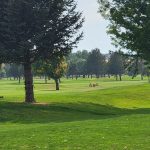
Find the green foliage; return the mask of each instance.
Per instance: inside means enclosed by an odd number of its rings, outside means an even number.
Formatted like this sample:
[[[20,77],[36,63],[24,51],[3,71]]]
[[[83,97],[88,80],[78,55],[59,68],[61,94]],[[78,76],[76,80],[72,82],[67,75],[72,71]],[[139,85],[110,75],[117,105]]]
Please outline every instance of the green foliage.
[[[11,47],[3,49],[1,49],[1,53],[4,51],[6,55],[3,61],[16,63],[31,63],[40,57],[52,57],[52,55],[65,55],[70,52],[73,46],[75,46],[81,38],[83,34],[80,34],[73,39],[73,37],[79,30],[82,26],[83,20],[81,16],[82,14],[76,11],[76,5],[74,0],[52,1],[47,0],[43,2],[42,0],[37,1],[35,0],[32,1],[28,0],[12,0],[8,8],[9,13],[8,18],[9,16],[9,24],[5,20],[6,27],[7,25],[10,31],[6,33],[10,35],[9,39],[10,41],[6,43],[2,41],[5,47],[11,44]],[[5,40],[9,40],[6,37]],[[6,18],[3,17],[1,20]],[[3,30],[4,27],[0,29]]]
[[[114,76],[120,75],[121,76],[124,72],[124,67],[123,56],[121,56],[121,54],[117,52],[112,52],[111,51],[109,60],[108,65],[108,73],[112,75],[116,75]]]
[[[66,59],[63,56],[62,58],[58,57],[53,57],[53,59],[44,61],[41,60],[36,63],[33,65],[34,69],[34,73],[38,75],[44,75],[46,80],[46,77],[54,79],[56,83],[56,90],[59,90],[59,82],[58,80],[63,77],[64,73],[65,74],[67,70],[68,65],[67,67]]]
[[[14,64],[5,64],[4,68],[6,75],[6,77],[10,77],[19,78],[23,76],[24,71],[22,70],[24,70],[22,65]]]
[[[4,65],[2,63],[0,66],[0,79],[2,79],[5,75]]]
[[[50,61],[47,72],[48,72],[48,76],[54,79],[60,79],[62,76],[63,78],[63,76],[66,72],[67,68],[67,64],[64,58],[54,58],[54,59]]]
[[[68,56],[67,60],[68,64],[68,70],[67,75],[85,75],[87,72],[86,64],[87,60],[89,54],[87,50],[82,50],[84,51],[77,51],[76,53],[72,53]]]
[[[33,66],[35,74],[38,75],[43,75],[43,76],[45,75],[49,77],[49,78],[56,79],[60,79],[65,74],[67,69],[67,65],[66,61],[64,57],[62,58],[57,57],[53,57],[53,59],[44,61],[41,60],[36,62]]]
[[[88,74],[95,74],[98,78],[99,76],[99,75],[103,73],[103,69],[105,68],[103,68],[105,63],[105,59],[104,55],[101,54],[99,49],[95,49],[93,50],[89,53],[89,55],[87,61],[87,70]]]
[[[4,50],[6,47],[9,48],[6,46],[9,40],[9,33],[8,35],[9,31],[8,24],[9,23],[8,16],[9,14],[7,8],[8,8],[9,0],[1,0],[0,3],[0,63],[2,63],[5,58],[3,58],[5,53]]]
[[[124,48],[132,51],[137,53],[137,55],[143,58],[148,61],[150,61],[150,49],[149,51],[150,43],[149,41],[150,37],[150,21],[149,23],[150,17],[150,1],[148,0],[140,1],[142,0],[106,0],[108,1],[103,0],[99,0],[100,6],[100,10],[101,14],[105,16],[110,22],[109,26],[108,27],[108,32],[111,36],[116,46],[120,46]]]
[[[33,63],[32,68],[33,68],[33,72],[34,76],[43,76],[47,75],[47,73],[44,67],[44,64],[42,60],[38,60],[40,61],[35,61],[37,62]]]

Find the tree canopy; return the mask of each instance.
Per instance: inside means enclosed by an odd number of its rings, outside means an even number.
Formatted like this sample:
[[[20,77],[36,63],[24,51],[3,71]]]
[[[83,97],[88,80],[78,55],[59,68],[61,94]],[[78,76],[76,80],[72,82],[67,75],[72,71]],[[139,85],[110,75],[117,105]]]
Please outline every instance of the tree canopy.
[[[110,21],[108,28],[108,32],[113,40],[116,46],[120,46],[133,52],[136,52],[137,55],[141,57],[150,62],[150,11],[150,0],[98,0],[98,1],[100,5],[100,12],[105,18],[106,19]]]
[[[95,48],[97,49],[92,50],[89,54],[87,61],[87,72],[92,75],[93,74],[95,74],[98,78],[99,76],[99,75],[103,73],[103,66],[105,62],[105,58],[104,55],[101,54],[99,49]]]

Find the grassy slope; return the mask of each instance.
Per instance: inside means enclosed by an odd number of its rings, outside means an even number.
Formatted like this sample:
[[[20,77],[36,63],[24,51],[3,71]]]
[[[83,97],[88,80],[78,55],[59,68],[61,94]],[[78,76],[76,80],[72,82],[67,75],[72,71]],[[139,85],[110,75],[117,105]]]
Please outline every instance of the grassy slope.
[[[7,80],[0,81],[0,95],[5,96],[5,99],[0,101],[0,149],[16,149],[20,150],[33,149],[71,150],[75,149],[88,150],[114,150],[121,150],[125,149],[130,150],[148,150],[150,146],[149,142],[150,142],[150,99],[150,85],[145,81],[139,81],[136,79],[133,81],[129,81],[126,77],[123,82],[116,82],[111,79],[101,79],[97,81],[93,80],[66,80],[61,83],[61,91],[58,92],[54,91],[54,85],[51,83],[46,85],[42,83],[45,81],[35,80],[35,87],[36,99],[40,102],[46,102],[50,104],[45,106],[39,105],[27,105],[19,102],[23,101],[24,94],[23,90],[24,88],[23,84],[18,86],[17,81],[5,81]],[[99,87],[95,88],[89,88],[88,85],[91,82],[99,82]]]

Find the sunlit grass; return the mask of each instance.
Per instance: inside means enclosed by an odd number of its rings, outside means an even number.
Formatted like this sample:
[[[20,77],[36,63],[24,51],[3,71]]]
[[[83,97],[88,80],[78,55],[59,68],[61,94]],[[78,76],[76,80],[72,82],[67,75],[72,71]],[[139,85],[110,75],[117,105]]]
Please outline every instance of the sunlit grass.
[[[109,79],[108,78],[92,79],[84,79],[72,80],[62,79],[61,87],[61,91],[55,91],[55,86],[52,80],[48,81],[48,84],[44,84],[44,80],[39,79],[35,79],[34,90],[36,99],[39,104],[35,105],[36,104],[31,105],[22,103],[24,100],[24,89],[23,80],[19,86],[18,81],[0,80],[0,96],[4,96],[4,99],[0,99],[0,149],[9,150],[9,149],[20,150],[41,150],[45,149],[50,150],[79,150],[77,149],[86,150],[121,150],[125,149],[130,150],[148,150],[150,146],[149,142],[150,136],[150,93],[150,83],[149,85],[146,78],[142,82],[139,76],[133,80],[128,77],[123,77],[123,81],[117,81],[113,78]],[[89,83],[97,83],[100,85],[95,88],[90,88]]]

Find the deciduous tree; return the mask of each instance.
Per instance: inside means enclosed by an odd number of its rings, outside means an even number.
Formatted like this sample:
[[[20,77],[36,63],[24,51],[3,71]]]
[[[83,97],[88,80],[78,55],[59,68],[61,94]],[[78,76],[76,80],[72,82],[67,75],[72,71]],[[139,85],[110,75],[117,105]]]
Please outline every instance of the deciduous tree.
[[[106,19],[110,21],[108,28],[108,33],[110,34],[113,41],[116,46],[120,46],[133,52],[136,52],[137,55],[146,60],[150,62],[150,20],[150,0],[98,0],[100,4],[100,12]]]
[[[121,55],[117,52],[112,52],[111,51],[109,60],[108,65],[108,73],[115,76],[117,81],[118,79],[118,74],[120,78],[120,82],[122,79],[121,77],[124,72],[123,59]]]

